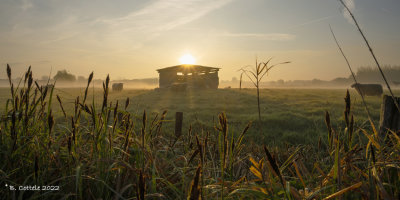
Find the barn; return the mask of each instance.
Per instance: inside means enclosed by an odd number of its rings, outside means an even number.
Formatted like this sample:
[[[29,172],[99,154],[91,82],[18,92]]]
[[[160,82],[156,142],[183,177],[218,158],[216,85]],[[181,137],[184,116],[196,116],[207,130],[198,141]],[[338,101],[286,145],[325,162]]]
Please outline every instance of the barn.
[[[179,65],[163,68],[157,70],[159,74],[159,88],[172,88],[189,89],[193,88],[194,89],[217,89],[219,84],[218,72],[220,68],[211,67],[196,65],[182,64],[184,65]]]

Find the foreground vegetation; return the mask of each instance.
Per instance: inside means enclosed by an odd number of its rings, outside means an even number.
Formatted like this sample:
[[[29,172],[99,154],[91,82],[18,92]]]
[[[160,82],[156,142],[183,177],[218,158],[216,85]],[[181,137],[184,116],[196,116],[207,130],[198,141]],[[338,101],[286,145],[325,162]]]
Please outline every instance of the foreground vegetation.
[[[294,90],[285,96],[283,91],[261,90],[263,121],[250,123],[258,117],[247,113],[257,113],[254,90],[222,90],[213,95],[208,91],[193,95],[185,94],[175,95],[162,91],[138,91],[139,95],[132,99],[121,98],[127,94],[115,94],[114,99],[110,100],[109,77],[105,82],[101,96],[89,86],[93,75],[88,78],[88,87],[69,104],[67,95],[59,93],[52,87],[42,87],[35,84],[29,69],[19,86],[11,84],[11,71],[8,67],[8,75],[10,79],[9,97],[2,112],[0,142],[0,185],[23,186],[59,186],[59,190],[36,191],[12,190],[3,187],[0,191],[0,196],[5,199],[165,199],[248,199],[327,199],[339,197],[347,199],[399,199],[400,139],[396,134],[389,134],[384,138],[380,137],[373,127],[374,122],[365,121],[363,107],[348,94],[343,102],[344,91],[327,92],[316,90],[306,95]],[[270,133],[292,127],[293,136],[299,130],[314,130],[315,135],[299,136],[313,139],[298,142]],[[184,132],[174,131],[173,127],[174,111],[184,111]],[[370,98],[372,112],[379,110],[379,98]],[[312,98],[322,95],[329,95],[325,103]],[[158,114],[149,108],[151,106],[162,111]],[[339,94],[341,101],[330,101]],[[150,101],[151,96],[159,99]],[[205,118],[212,118],[208,123]],[[377,114],[372,119],[377,120]]]
[[[344,127],[343,108],[343,96],[347,90],[343,89],[260,89],[260,100],[262,121],[258,121],[256,90],[252,89],[228,89],[191,91],[176,93],[160,90],[141,90],[127,89],[120,92],[109,91],[108,100],[114,104],[118,101],[124,103],[129,96],[130,104],[127,109],[136,124],[140,123],[142,112],[146,110],[148,118],[152,119],[157,115],[161,115],[163,111],[168,110],[163,127],[164,132],[174,132],[175,112],[183,112],[183,129],[186,133],[191,127],[194,132],[213,131],[217,121],[217,117],[220,112],[225,112],[228,118],[229,129],[238,134],[248,122],[252,121],[252,128],[248,130],[247,141],[253,141],[259,145],[265,144],[283,146],[287,143],[291,145],[311,145],[317,143],[320,137],[324,139],[326,135],[326,126],[323,117],[326,111],[330,111],[333,127],[340,129]],[[76,96],[83,96],[86,88],[62,88],[56,87],[53,92],[54,99],[58,96],[62,99],[64,109],[67,114],[74,112]],[[359,96],[353,89],[349,91],[353,99],[352,103],[356,126],[371,129]],[[382,101],[381,97],[365,97],[375,124],[379,122],[380,105]],[[103,92],[101,88],[89,88],[90,103],[94,100],[97,107],[102,106]],[[52,100],[52,112],[57,122],[63,123],[64,119],[58,100]],[[9,88],[0,88],[0,105],[4,105],[11,97]],[[0,106],[0,111],[4,111],[6,106]],[[137,132],[139,127],[135,127]]]

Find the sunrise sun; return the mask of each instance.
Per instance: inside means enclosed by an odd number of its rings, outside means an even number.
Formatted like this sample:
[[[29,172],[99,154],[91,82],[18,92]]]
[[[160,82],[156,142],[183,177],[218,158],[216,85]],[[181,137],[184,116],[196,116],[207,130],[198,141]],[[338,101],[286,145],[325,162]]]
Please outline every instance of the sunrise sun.
[[[181,56],[179,60],[181,64],[194,64],[196,60],[195,59],[192,55],[188,54],[183,55],[182,58]]]

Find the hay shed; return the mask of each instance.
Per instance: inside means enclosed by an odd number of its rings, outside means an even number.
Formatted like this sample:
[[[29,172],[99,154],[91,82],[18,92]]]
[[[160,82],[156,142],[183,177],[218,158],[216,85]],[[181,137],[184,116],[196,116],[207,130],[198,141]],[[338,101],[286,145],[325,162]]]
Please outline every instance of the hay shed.
[[[163,68],[157,70],[159,74],[159,88],[170,88],[191,89],[191,88],[198,89],[217,89],[219,84],[218,72],[220,68],[202,66],[200,65],[191,65],[185,64],[183,65],[179,65]]]

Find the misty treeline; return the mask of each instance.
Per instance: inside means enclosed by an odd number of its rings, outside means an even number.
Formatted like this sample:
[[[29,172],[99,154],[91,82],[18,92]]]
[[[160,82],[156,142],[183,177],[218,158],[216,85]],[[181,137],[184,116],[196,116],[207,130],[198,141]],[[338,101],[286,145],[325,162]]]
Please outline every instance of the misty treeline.
[[[71,73],[65,69],[62,70],[60,70],[54,75],[47,76],[47,75],[40,76],[38,77],[33,74],[33,79],[40,85],[44,85],[48,83],[52,84],[56,81],[57,86],[66,87],[81,87],[87,84],[87,79],[85,76],[79,75],[78,76]],[[134,88],[153,88],[158,86],[158,78],[144,78],[140,79],[111,79],[111,83],[115,82],[122,83],[129,87]],[[98,76],[95,75],[96,78],[93,78],[92,82],[95,87],[102,87],[102,83],[106,77]],[[0,87],[7,86],[9,80],[5,79],[0,79]],[[14,78],[11,80],[17,85],[21,80],[22,76],[18,76]]]
[[[376,67],[364,66],[365,67],[361,67],[357,70],[356,77],[360,82],[372,82],[383,83],[383,80],[381,75]],[[382,68],[382,70],[389,81],[395,84],[399,84],[400,82],[400,66],[393,66],[387,65]]]
[[[55,80],[58,82],[77,82],[75,81],[82,82],[87,82],[87,79],[83,76],[78,76],[76,79],[76,76],[70,73],[69,73],[65,70],[61,70],[57,72],[57,73],[53,78],[53,80]],[[132,79],[114,80],[116,81],[128,83],[139,83],[152,85],[153,84],[158,84],[158,79],[156,78],[145,78],[143,79]],[[103,81],[103,79],[99,78],[101,79],[94,79],[94,82],[99,81]],[[46,77],[42,77],[42,80],[46,80]]]
[[[354,81],[350,74],[348,77],[338,77],[331,80],[322,80],[318,79],[306,80],[288,80],[266,81],[261,84],[262,87],[312,87],[348,87],[355,82]],[[358,68],[355,75],[358,82],[363,83],[376,83],[383,84],[384,82],[380,73],[378,69],[374,66],[363,66]],[[400,66],[398,65],[390,66],[392,65],[385,65],[382,69],[389,82],[389,84],[395,87],[400,85]],[[239,80],[234,76],[231,81],[221,81],[221,87],[227,87],[229,86],[234,87],[239,87]],[[243,87],[252,87],[251,82],[246,80],[243,83]]]

